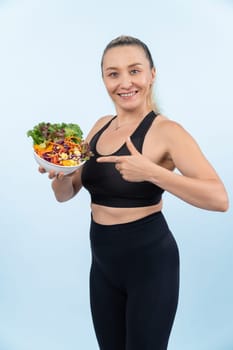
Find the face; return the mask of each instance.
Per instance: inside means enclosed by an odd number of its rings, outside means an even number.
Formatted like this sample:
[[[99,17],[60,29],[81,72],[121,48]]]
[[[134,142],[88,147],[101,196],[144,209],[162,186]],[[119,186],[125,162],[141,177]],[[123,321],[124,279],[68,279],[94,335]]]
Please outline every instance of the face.
[[[150,67],[150,64],[142,48],[138,46],[119,46],[109,49],[106,53],[103,60],[103,79],[107,90],[115,105],[117,110],[121,109],[126,110],[134,110],[137,108],[143,108],[147,109],[150,108],[149,104],[151,93],[151,89],[155,76],[155,69]]]

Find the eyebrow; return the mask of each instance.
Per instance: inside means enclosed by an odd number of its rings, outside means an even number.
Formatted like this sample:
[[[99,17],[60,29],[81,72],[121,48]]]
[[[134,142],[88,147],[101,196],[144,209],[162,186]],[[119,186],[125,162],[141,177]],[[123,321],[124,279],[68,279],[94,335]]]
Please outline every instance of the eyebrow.
[[[142,63],[135,63],[131,64],[127,67],[130,68],[131,68],[135,66],[142,66]],[[119,68],[112,66],[109,67],[108,67],[104,70],[106,71],[111,70],[115,70]]]

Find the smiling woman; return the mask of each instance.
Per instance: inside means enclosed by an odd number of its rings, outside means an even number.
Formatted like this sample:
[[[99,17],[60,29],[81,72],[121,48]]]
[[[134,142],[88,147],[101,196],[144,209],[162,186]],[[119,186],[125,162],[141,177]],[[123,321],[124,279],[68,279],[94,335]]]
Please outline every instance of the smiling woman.
[[[166,350],[176,312],[179,292],[179,251],[174,237],[169,228],[162,211],[162,194],[166,191],[196,207],[214,211],[226,211],[228,207],[228,198],[223,183],[200,149],[193,137],[179,124],[158,113],[152,100],[152,89],[156,76],[156,72],[150,52],[146,45],[137,38],[122,36],[109,43],[104,51],[101,64],[103,80],[108,93],[114,103],[116,114],[103,117],[98,120],[90,131],[86,139],[93,155],[84,165],[71,175],[64,176],[62,171],[57,178],[54,171],[49,171],[49,178],[53,179],[52,186],[56,199],[61,202],[67,201],[76,195],[84,185],[91,197],[91,215],[90,236],[92,259],[90,274],[90,299],[92,316],[97,339],[101,350],[155,350]],[[179,170],[179,174],[174,172],[174,168]]]
[[[155,68],[150,69],[149,63],[143,51],[140,47],[134,47],[130,46],[124,48],[120,47],[116,47],[106,52],[103,64],[103,79],[107,90],[114,103],[117,107],[116,110],[118,115],[121,115],[120,111],[123,110],[130,109],[128,110],[136,109],[144,104],[146,108],[152,109],[151,98],[150,100],[152,87],[155,76]],[[123,51],[125,55],[122,55]]]
[[[150,91],[145,91],[147,105],[154,110],[158,110],[157,109],[153,96],[153,84],[156,72],[153,60],[150,52],[146,44],[145,44],[138,39],[127,36],[126,35],[122,41],[122,36],[111,41],[106,47],[103,54],[101,62],[102,76],[104,80],[106,88],[110,96],[114,98],[114,88],[116,89],[121,81],[120,91],[115,92],[123,100],[129,101],[131,97],[135,96],[139,90],[135,88],[138,84]],[[125,67],[125,58],[128,57],[128,63]],[[132,90],[133,82],[136,84]],[[120,55],[122,51],[124,54]],[[149,86],[148,83],[148,78],[149,80]]]

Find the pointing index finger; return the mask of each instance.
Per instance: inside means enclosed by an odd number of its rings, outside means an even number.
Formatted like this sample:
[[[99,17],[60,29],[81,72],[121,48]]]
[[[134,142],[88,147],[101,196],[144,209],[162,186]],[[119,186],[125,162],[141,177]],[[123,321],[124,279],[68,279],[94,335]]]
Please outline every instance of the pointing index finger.
[[[102,163],[100,162],[113,163],[119,163],[120,161],[120,157],[118,156],[102,156],[98,158],[97,157],[97,162]]]

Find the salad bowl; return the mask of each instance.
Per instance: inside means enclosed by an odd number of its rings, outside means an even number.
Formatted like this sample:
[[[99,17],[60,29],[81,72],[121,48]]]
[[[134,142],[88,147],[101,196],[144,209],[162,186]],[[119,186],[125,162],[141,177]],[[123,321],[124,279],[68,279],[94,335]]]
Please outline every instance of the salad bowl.
[[[37,163],[48,172],[53,171],[57,174],[61,172],[65,174],[66,175],[70,174],[74,172],[82,166],[86,161],[86,160],[81,161],[78,165],[73,166],[69,166],[57,165],[45,160],[46,159],[41,158],[35,151],[34,153],[34,157]]]
[[[37,163],[47,172],[54,171],[57,175],[60,171],[66,175],[72,173],[78,169],[92,156],[92,152],[90,150],[89,144],[82,139],[83,132],[78,124],[68,123],[59,123],[41,122],[33,127],[33,129],[27,131],[27,136],[32,138],[33,144],[34,157]]]

